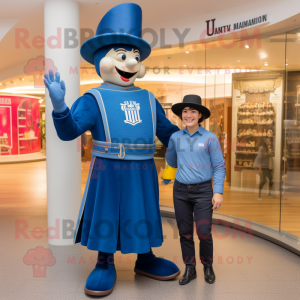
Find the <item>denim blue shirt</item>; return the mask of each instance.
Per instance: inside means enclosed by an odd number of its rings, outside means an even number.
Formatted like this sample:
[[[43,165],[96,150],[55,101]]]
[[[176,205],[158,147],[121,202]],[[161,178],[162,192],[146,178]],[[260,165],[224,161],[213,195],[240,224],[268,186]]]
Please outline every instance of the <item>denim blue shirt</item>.
[[[259,164],[261,164],[261,168],[264,169],[269,169],[269,165],[270,155],[266,150],[265,151],[262,145],[258,150],[258,154],[255,160]]]
[[[214,193],[223,193],[225,174],[225,168],[223,156],[219,141],[215,134],[211,133],[201,126],[191,135],[186,128],[172,134],[168,146],[166,157],[167,162],[172,168],[177,168],[176,179],[180,182],[186,184],[192,184],[206,181],[211,179],[214,174]]]

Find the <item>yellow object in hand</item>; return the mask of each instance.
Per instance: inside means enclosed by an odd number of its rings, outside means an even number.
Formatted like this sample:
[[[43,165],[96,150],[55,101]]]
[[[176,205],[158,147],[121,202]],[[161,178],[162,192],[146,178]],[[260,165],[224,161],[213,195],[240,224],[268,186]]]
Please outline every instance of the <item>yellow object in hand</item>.
[[[167,165],[163,173],[161,178],[162,178],[165,184],[167,184],[172,180],[174,180],[176,176],[177,168],[172,168],[171,166]]]

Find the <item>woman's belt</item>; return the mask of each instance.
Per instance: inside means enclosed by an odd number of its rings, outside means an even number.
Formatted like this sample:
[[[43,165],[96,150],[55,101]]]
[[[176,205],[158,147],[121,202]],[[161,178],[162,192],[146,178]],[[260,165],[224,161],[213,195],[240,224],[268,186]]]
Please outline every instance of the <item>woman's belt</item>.
[[[153,159],[155,150],[156,146],[156,143],[150,144],[140,144],[114,143],[99,141],[93,139],[92,155],[99,157],[114,159],[135,160],[142,160]]]
[[[187,188],[196,187],[201,187],[206,185],[209,184],[211,185],[212,184],[212,180],[211,179],[206,181],[201,182],[192,184],[186,184],[179,182],[176,178],[175,180],[175,184],[180,185],[178,186]]]

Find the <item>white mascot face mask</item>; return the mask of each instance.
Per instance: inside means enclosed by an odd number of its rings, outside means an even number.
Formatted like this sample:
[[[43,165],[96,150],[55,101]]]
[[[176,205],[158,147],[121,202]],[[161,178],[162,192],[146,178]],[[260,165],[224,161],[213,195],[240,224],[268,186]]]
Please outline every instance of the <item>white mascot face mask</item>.
[[[140,55],[138,49],[132,49],[130,52],[122,48],[119,48],[115,50],[112,48],[100,62],[99,67],[100,73],[102,78],[104,82],[107,82],[121,86],[128,86],[134,83],[137,78],[143,78],[146,72],[146,69],[144,65],[140,63]]]

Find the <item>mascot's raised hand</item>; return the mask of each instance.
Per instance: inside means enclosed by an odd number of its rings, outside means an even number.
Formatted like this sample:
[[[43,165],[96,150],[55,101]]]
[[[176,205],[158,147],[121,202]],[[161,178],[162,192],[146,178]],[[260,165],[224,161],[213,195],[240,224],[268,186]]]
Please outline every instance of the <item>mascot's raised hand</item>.
[[[60,81],[60,73],[56,71],[55,78],[54,77],[53,69],[52,71],[50,68],[49,72],[49,76],[46,72],[44,75],[44,82],[49,92],[49,95],[51,99],[54,111],[57,113],[60,113],[64,111],[67,107],[64,100],[65,96],[66,90],[65,84],[63,80]]]

